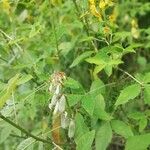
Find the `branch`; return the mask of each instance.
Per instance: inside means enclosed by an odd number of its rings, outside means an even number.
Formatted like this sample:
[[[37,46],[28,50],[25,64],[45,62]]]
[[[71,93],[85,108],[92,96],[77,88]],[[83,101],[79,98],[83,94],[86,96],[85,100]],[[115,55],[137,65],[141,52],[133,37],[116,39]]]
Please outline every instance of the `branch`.
[[[0,118],[2,119],[16,128],[30,137],[34,138],[35,140],[40,141],[44,143],[49,143],[50,144],[52,143],[44,139],[38,137],[32,134],[17,124],[13,122],[4,116],[0,113]]]
[[[143,86],[143,83],[142,83],[137,79],[133,76],[127,72],[119,68],[117,69],[119,70],[127,75],[131,78],[136,82],[142,86]]]

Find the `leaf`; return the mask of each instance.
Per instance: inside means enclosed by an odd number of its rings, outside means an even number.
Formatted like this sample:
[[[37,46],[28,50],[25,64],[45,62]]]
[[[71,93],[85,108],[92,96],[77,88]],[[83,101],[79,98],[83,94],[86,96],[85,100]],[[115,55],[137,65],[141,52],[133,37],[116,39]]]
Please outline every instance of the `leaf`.
[[[137,120],[141,119],[145,117],[144,113],[137,111],[135,111],[130,113],[129,112],[128,117],[136,120]]]
[[[145,74],[143,79],[144,83],[149,83],[150,81],[150,72],[149,72]]]
[[[125,150],[146,150],[147,148],[150,144],[150,133],[146,133],[148,134],[139,135],[131,137],[128,139],[127,140],[125,148]]]
[[[90,131],[80,137],[76,142],[77,148],[75,149],[80,150],[91,150],[91,146],[93,142],[95,135],[95,131],[93,130],[91,131]]]
[[[112,69],[113,69],[111,65],[107,65],[104,70],[105,70],[106,73],[109,77],[112,73]]]
[[[142,117],[144,118],[140,119],[139,124],[139,132],[141,132],[146,128],[147,124],[147,118],[146,117]]]
[[[95,99],[94,115],[94,116],[100,119],[105,120],[107,121],[112,119],[112,118],[105,110],[105,105],[104,99],[101,94],[101,97],[99,94]]]
[[[130,127],[131,126],[129,126],[122,121],[118,120],[112,120],[111,123],[112,128],[115,132],[116,133],[126,138],[131,137],[129,136],[133,136],[133,133]]]
[[[80,100],[81,102],[81,100],[83,96],[84,95],[74,94],[70,94],[68,95],[67,96],[68,102],[70,107],[76,105]]]
[[[9,136],[12,130],[13,129],[9,126],[7,126],[1,130],[0,143],[3,143]]]
[[[17,85],[18,80],[20,75],[18,74],[16,75],[8,81],[7,88],[7,89],[1,92],[0,95],[1,96],[0,99],[0,110],[2,108],[5,103],[10,97],[12,93],[12,92],[15,88]]]
[[[59,46],[60,53],[64,56],[66,56],[72,48],[72,43],[70,42],[62,42]]]
[[[70,66],[70,68],[75,67],[77,65],[86,58],[90,56],[93,52],[94,51],[87,51],[81,54],[81,55],[76,58]]]
[[[106,64],[101,64],[103,65],[99,65],[94,68],[94,72],[93,73],[95,77],[96,75],[96,74],[103,70],[105,68]]]
[[[24,75],[18,80],[17,85],[19,85],[23,84],[27,82],[33,78],[32,75]]]
[[[33,144],[34,144],[34,143],[36,140],[30,137],[31,138],[28,138],[24,140],[18,145],[16,150],[25,150],[25,149]]]
[[[109,62],[109,57],[106,53],[102,52],[97,53],[95,56],[94,56],[86,59],[86,61],[92,64],[100,65],[104,65],[107,64],[108,60]]]
[[[150,86],[145,86],[144,93],[144,100],[145,104],[146,104],[150,105]]]
[[[94,109],[95,105],[95,100],[91,97],[93,96],[90,96],[89,94],[85,96],[83,96],[82,101],[82,106],[89,114],[90,115],[92,116],[93,114]]]
[[[74,89],[79,89],[81,87],[78,81],[77,81],[72,78],[68,77],[66,81],[64,82],[64,86],[67,87]]]
[[[139,84],[133,84],[123,89],[120,94],[115,104],[116,106],[127,103],[129,100],[133,99],[138,96],[141,90],[141,88]]]
[[[101,93],[101,94],[105,94],[105,92],[106,88],[104,83],[99,79],[97,79],[93,81],[91,86],[90,89],[90,93],[92,96],[96,96]]]
[[[97,150],[106,150],[108,146],[111,141],[112,137],[112,130],[109,122],[104,122],[106,123],[102,122],[104,123],[100,125],[96,133],[95,143],[96,149]]]
[[[77,139],[79,138],[84,134],[88,132],[89,130],[86,124],[85,124],[83,116],[79,113],[77,113],[75,117],[75,123],[76,127],[75,132],[75,141],[79,140]]]

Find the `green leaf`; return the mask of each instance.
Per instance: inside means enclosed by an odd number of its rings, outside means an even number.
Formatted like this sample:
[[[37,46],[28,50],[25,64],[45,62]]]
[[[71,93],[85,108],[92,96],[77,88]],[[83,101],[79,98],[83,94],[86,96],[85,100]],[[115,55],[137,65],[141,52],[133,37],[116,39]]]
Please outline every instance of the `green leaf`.
[[[28,138],[24,140],[18,145],[16,150],[24,150],[30,146],[35,143],[36,140],[30,137],[31,138]]]
[[[32,75],[24,75],[18,80],[17,85],[19,85],[23,84],[27,82],[33,78]]]
[[[113,69],[111,65],[107,65],[104,70],[105,70],[106,73],[109,77],[112,73],[112,69]]]
[[[112,116],[111,116],[106,112],[104,106],[105,108],[105,104],[104,99],[102,96],[98,96],[96,97],[95,98],[95,103],[94,112],[94,116],[100,119],[104,120],[108,121],[106,120],[111,120],[112,118]]]
[[[149,83],[150,81],[150,72],[149,72],[145,74],[143,79],[144,83]]]
[[[90,56],[93,52],[94,51],[87,51],[81,54],[81,55],[76,58],[70,66],[70,68],[75,67],[77,65],[86,58]]]
[[[94,72],[93,73],[95,77],[96,75],[96,74],[103,70],[105,68],[106,64],[101,64],[103,65],[99,65],[94,68]]]
[[[83,116],[79,113],[77,113],[75,117],[75,123],[76,127],[75,132],[75,141],[78,141],[78,137],[79,138],[84,134],[88,132],[89,132],[89,130],[86,124],[85,124]]]
[[[137,111],[132,112],[128,113],[128,117],[133,119],[137,120],[141,119],[145,117],[144,113]]]
[[[84,96],[83,95],[82,102],[82,106],[89,114],[89,115],[93,116],[94,106],[95,108],[95,102],[94,98],[90,95],[89,94]]]
[[[111,141],[112,137],[112,130],[109,122],[104,122],[106,123],[101,124],[98,129],[96,133],[96,134],[95,142],[96,150],[106,150],[108,146]]]
[[[4,127],[1,131],[0,139],[0,143],[3,143],[9,136],[12,130],[13,129],[9,126]]]
[[[71,42],[64,42],[60,44],[58,48],[59,48],[60,52],[63,56],[66,56],[72,48],[72,46],[73,46]]]
[[[116,106],[127,103],[129,100],[133,99],[138,96],[141,90],[141,88],[139,84],[133,84],[123,89],[120,94],[115,104]]]
[[[81,100],[83,96],[84,95],[74,94],[70,94],[68,95],[67,96],[68,102],[70,107],[76,105],[80,100],[81,102]]]
[[[150,105],[150,86],[145,86],[144,93],[144,100],[145,104],[146,104]]]
[[[105,94],[105,92],[106,88],[104,83],[99,79],[97,79],[93,81],[91,86],[90,89],[90,94],[94,96],[96,96],[101,93],[101,94]]]
[[[150,133],[149,133],[147,134],[146,134],[135,136],[128,138],[126,143],[125,150],[146,150],[150,144]]]
[[[106,53],[102,52],[97,53],[94,57],[87,58],[86,61],[92,64],[100,65],[104,65],[107,64],[108,60],[109,62],[109,57]]]
[[[95,131],[93,130],[91,131],[90,131],[83,135],[76,141],[77,147],[76,149],[79,150],[91,150],[91,146],[93,142],[95,135]]]
[[[10,97],[12,93],[15,89],[15,88],[17,85],[18,80],[20,75],[18,74],[16,75],[8,81],[7,88],[7,89],[1,92],[0,95],[0,110],[2,108],[5,103]]]
[[[112,120],[111,123],[112,128],[115,132],[116,133],[126,138],[131,137],[129,136],[133,136],[133,133],[130,127],[131,126],[129,126],[125,123],[123,121],[117,120]]]
[[[68,77],[66,81],[64,82],[64,86],[67,87],[74,89],[79,89],[81,87],[78,81],[77,81],[72,78]]]
[[[147,118],[146,117],[142,117],[144,118],[140,119],[139,124],[139,132],[141,132],[146,128],[147,124]]]

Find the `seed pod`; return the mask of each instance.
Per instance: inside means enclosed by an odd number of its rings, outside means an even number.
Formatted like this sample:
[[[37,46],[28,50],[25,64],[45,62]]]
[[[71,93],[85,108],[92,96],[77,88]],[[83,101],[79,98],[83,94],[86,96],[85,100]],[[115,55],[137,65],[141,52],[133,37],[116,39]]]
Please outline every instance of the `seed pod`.
[[[56,87],[55,95],[56,93],[56,95],[60,94],[61,90],[61,85],[59,83]]]
[[[66,128],[69,126],[69,119],[67,115],[67,112],[65,112],[61,114],[61,127],[65,129]]]
[[[52,84],[50,85],[48,90],[50,91],[48,92],[52,92],[53,90],[53,85]]]
[[[56,115],[58,113],[59,103],[60,102],[57,102],[54,109],[53,115]]]
[[[57,96],[54,94],[52,98],[50,105],[49,103],[49,108],[52,109],[53,105],[54,107],[57,101]]]
[[[75,132],[75,123],[73,119],[72,118],[69,125],[68,136],[70,138],[72,138],[74,136]]]
[[[65,109],[66,99],[64,95],[62,95],[59,101],[59,110],[61,113],[64,112]]]

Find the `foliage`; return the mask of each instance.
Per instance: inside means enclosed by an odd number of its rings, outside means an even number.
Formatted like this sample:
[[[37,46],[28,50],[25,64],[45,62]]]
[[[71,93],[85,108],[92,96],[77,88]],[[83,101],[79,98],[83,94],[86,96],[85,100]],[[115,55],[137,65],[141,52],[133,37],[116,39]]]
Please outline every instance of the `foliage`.
[[[149,53],[150,49],[150,23],[148,18],[150,15],[150,2],[147,0],[79,0],[21,0],[0,0],[0,7],[1,10],[0,15],[0,150],[33,150],[64,149],[91,150],[89,149],[104,150],[109,149],[142,150],[150,148],[150,61],[150,57]]]

